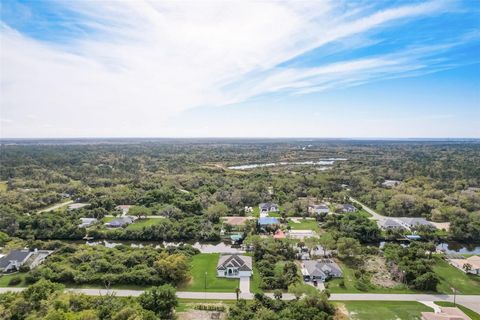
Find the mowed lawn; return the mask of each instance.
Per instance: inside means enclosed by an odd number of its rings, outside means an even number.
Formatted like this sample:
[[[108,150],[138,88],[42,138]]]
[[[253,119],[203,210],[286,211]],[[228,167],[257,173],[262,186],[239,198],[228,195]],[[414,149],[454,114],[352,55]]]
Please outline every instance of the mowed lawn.
[[[149,218],[147,219],[139,219],[134,222],[126,227],[127,230],[141,230],[144,228],[142,227],[147,227],[159,224],[161,224],[163,219],[161,218]]]
[[[408,320],[421,319],[421,312],[428,312],[434,310],[418,302],[412,301],[347,301],[343,302],[335,302],[336,305],[347,309],[350,319],[355,320],[370,320],[374,319],[389,320]]]
[[[235,289],[239,287],[239,280],[235,279],[217,278],[216,271],[217,264],[220,254],[210,254],[202,253],[192,257],[191,266],[191,280],[186,284],[179,286],[178,291],[184,291],[201,292],[205,291],[205,276],[206,278],[206,292],[235,292]]]
[[[288,224],[292,230],[312,230],[318,232],[319,230],[318,222],[316,220],[300,219],[299,218],[299,223],[294,222],[290,219],[289,218],[288,223]]]
[[[462,271],[452,266],[446,261],[439,257],[435,257],[436,263],[433,268],[433,271],[437,274],[440,279],[440,282],[437,288],[438,291],[444,293],[452,294],[452,286],[457,290],[459,294],[480,294],[480,277],[472,275],[468,275]]]

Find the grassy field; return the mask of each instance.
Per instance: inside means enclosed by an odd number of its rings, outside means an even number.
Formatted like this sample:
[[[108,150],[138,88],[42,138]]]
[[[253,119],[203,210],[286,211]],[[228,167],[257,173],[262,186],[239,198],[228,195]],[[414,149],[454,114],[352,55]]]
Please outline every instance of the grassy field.
[[[335,302],[335,305],[346,308],[348,310],[350,319],[355,320],[369,320],[373,319],[392,320],[408,320],[421,319],[421,312],[433,311],[432,309],[418,302],[402,301],[347,301],[345,302]]]
[[[161,223],[163,219],[159,218],[148,218],[150,219],[145,219],[137,220],[133,223],[129,225],[128,225],[126,229],[131,230],[142,230],[144,226],[145,227],[156,225]]]
[[[13,274],[9,274],[0,276],[0,287],[23,287],[27,286],[25,280],[25,274],[23,273],[15,273]],[[14,286],[9,286],[9,283],[12,278],[16,278],[14,277],[19,277],[23,280],[20,283]]]
[[[8,191],[7,190],[7,182],[5,181],[0,181],[0,192]]]
[[[192,257],[191,268],[191,276],[192,278],[190,282],[183,285],[178,288],[179,291],[186,291],[201,292],[205,291],[205,272],[207,272],[206,281],[207,286],[206,289],[207,292],[235,292],[235,289],[239,287],[239,279],[233,279],[217,278],[216,273],[216,268],[219,257],[219,254],[205,254],[201,253]]]
[[[317,232],[319,231],[319,227],[317,222],[316,220],[312,220],[302,219],[298,221],[301,223],[296,223],[289,219],[288,221],[288,225],[290,226],[292,230],[313,230]]]
[[[452,286],[457,290],[459,294],[476,294],[480,293],[480,277],[472,275],[468,275],[454,267],[450,265],[444,260],[439,257],[435,257],[436,263],[433,269],[435,273],[439,276],[440,282],[436,289],[440,292],[452,294]]]
[[[459,304],[455,305],[460,309],[468,316],[473,320],[480,320],[480,315],[474,311],[461,305],[457,305]],[[445,307],[454,307],[454,305],[452,302],[442,301],[435,301],[435,304]]]

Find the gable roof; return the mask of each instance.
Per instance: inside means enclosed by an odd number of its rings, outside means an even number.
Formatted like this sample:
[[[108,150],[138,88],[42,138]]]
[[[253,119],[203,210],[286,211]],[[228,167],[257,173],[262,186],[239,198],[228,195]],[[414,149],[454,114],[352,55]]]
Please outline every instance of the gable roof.
[[[342,272],[340,268],[333,260],[327,259],[321,260],[312,260],[304,262],[304,267],[307,271],[310,276],[320,277],[324,278],[330,274],[342,275]]]
[[[261,208],[266,208],[268,209],[272,207],[278,207],[278,205],[274,203],[270,202],[265,202],[267,203],[260,203],[259,206]]]
[[[239,268],[237,269],[240,271],[252,271],[252,258],[248,256],[240,256],[236,254],[232,254],[234,255],[221,255],[217,264],[217,270],[224,270],[229,267]]]
[[[9,252],[9,254],[1,258],[0,259],[0,269],[6,268],[10,263],[10,261],[14,261],[23,262],[32,253],[28,250],[13,250]]]

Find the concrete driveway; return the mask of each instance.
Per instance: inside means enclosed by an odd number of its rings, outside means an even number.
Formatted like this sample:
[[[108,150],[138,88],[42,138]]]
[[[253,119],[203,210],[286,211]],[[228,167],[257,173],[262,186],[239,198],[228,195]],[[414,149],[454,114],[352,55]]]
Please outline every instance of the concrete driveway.
[[[250,277],[240,277],[240,284],[239,286],[241,293],[250,293]]]

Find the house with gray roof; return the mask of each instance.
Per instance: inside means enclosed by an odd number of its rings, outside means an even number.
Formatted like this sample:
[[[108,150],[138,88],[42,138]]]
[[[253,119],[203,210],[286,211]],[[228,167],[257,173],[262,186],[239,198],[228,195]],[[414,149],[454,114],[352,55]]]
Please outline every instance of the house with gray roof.
[[[79,228],[86,228],[94,224],[99,221],[95,218],[80,218],[81,224],[78,225]]]
[[[322,204],[316,205],[309,205],[308,208],[308,212],[312,214],[314,213],[315,214],[329,213],[329,206],[323,203]]]
[[[409,229],[421,226],[426,226],[435,227],[432,223],[428,221],[424,218],[417,218],[403,217],[399,217],[401,218],[396,218],[405,228]]]
[[[277,212],[279,211],[279,207],[277,204],[270,202],[266,202],[268,203],[261,203],[259,204],[260,214],[261,217],[267,216],[269,212]]]
[[[382,219],[377,221],[378,226],[382,229],[385,230],[394,230],[392,229],[404,230],[406,229],[400,222],[395,219],[392,219],[388,218],[386,219]]]
[[[132,217],[128,216],[121,216],[123,217],[116,218],[104,224],[108,227],[111,228],[117,228],[126,226],[134,222],[134,220]]]
[[[8,255],[4,256],[5,257],[0,258],[0,270],[1,272],[5,272],[18,271],[21,266],[28,260],[33,253],[30,250],[27,249],[23,250],[11,250]]]
[[[383,187],[388,188],[392,188],[397,186],[401,184],[401,181],[395,180],[385,180],[382,184]]]
[[[351,204],[342,204],[341,206],[341,210],[343,213],[347,213],[356,212],[357,210],[357,208]]]
[[[341,269],[336,262],[331,259],[322,259],[320,260],[311,260],[303,261],[301,270],[304,281],[308,282],[311,281],[315,281],[324,282],[329,279],[342,277],[342,273]]]
[[[221,255],[217,264],[217,277],[230,278],[250,277],[253,272],[252,261],[252,257],[241,255],[234,254],[232,255]]]

